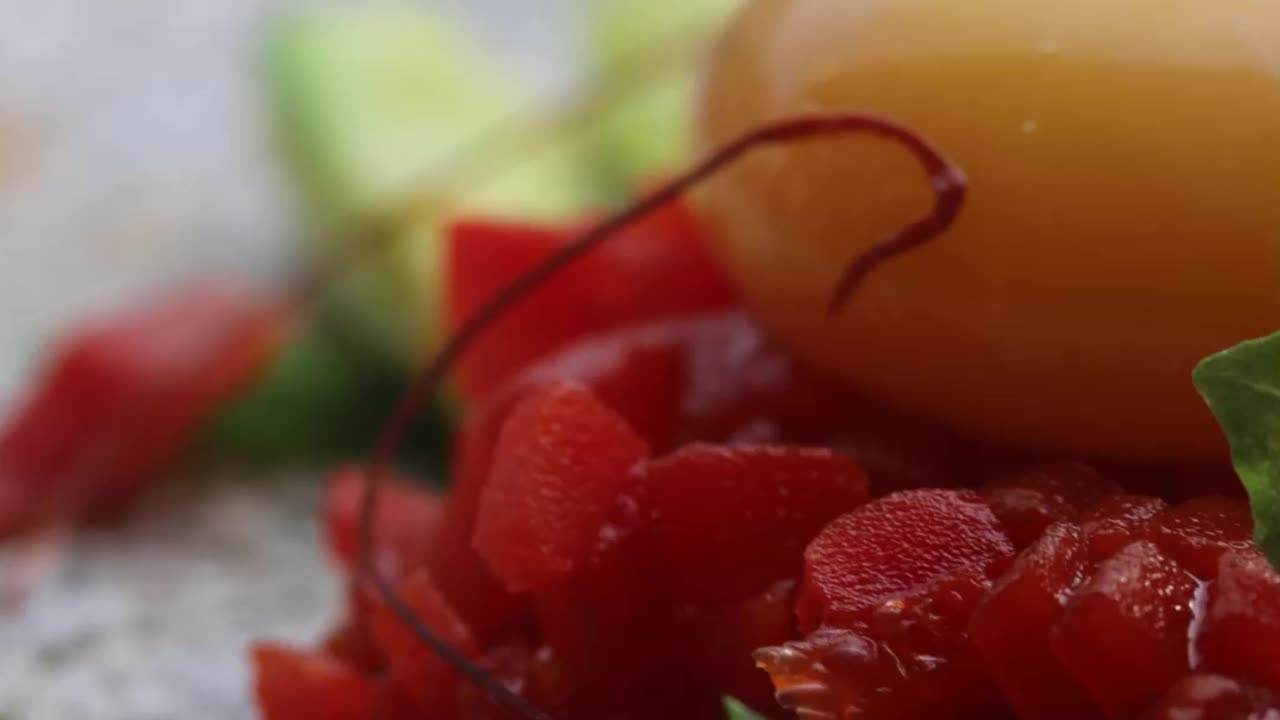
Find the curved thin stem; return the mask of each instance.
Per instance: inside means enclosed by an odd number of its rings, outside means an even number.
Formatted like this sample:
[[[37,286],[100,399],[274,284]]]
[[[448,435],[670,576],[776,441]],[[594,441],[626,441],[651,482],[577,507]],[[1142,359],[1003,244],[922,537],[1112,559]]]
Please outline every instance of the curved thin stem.
[[[376,566],[373,527],[380,485],[414,417],[440,387],[448,371],[494,321],[561,271],[624,229],[679,198],[699,184],[758,148],[834,136],[869,134],[891,139],[910,151],[928,171],[938,199],[930,213],[893,236],[869,248],[850,263],[833,294],[830,308],[838,311],[873,268],[938,236],[954,221],[964,201],[966,182],[963,172],[921,135],[887,118],[857,113],[801,115],[755,129],[722,147],[683,174],[564,245],[541,264],[525,272],[488,301],[462,325],[415,379],[384,426],[372,459],[362,503],[360,532],[362,563],[370,582],[406,626],[446,663],[498,701],[528,720],[548,720],[546,716],[470,661],[416,616]]]

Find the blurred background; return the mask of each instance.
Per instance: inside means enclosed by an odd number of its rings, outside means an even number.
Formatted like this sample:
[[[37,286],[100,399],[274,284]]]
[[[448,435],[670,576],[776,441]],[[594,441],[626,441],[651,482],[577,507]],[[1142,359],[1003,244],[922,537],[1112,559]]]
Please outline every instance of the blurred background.
[[[575,123],[585,107],[616,104],[654,83],[624,69],[629,45],[696,47],[728,4],[722,1],[636,3],[616,13],[608,0],[426,0],[384,8],[368,1],[326,5],[282,0],[0,0],[0,175],[0,411],[18,414],[52,351],[84,319],[127,308],[196,278],[219,272],[279,286],[299,266],[324,263],[330,248],[315,238],[406,193],[407,177],[445,164],[483,128],[513,128],[512,118],[548,118],[540,130],[497,145],[498,154],[565,135],[591,147],[553,151],[556,170],[529,169],[533,180],[511,186],[553,188],[532,202],[517,190],[495,191],[477,206],[558,219],[612,202],[684,152],[678,145],[693,56],[661,52],[674,62],[648,74],[678,83],[656,112],[642,109],[615,123]],[[316,438],[343,437],[346,428],[305,428],[289,438],[263,440],[252,421],[295,397],[324,395],[332,377],[377,374],[368,367],[406,369],[430,349],[439,328],[374,327],[435,282],[412,264],[406,285],[404,267],[374,271],[375,300],[359,289],[335,301],[337,322],[371,360],[356,372],[342,361],[303,381],[281,370],[288,386],[218,427],[219,462],[187,461],[122,524],[80,530],[71,519],[0,543],[0,631],[0,720],[236,720],[253,717],[244,652],[250,637],[313,642],[334,617],[342,596],[316,535],[322,461],[298,462]],[[403,122],[396,103],[440,87],[440,100],[406,101]],[[385,87],[378,80],[399,67],[405,76]],[[346,385],[326,395],[340,408]]]

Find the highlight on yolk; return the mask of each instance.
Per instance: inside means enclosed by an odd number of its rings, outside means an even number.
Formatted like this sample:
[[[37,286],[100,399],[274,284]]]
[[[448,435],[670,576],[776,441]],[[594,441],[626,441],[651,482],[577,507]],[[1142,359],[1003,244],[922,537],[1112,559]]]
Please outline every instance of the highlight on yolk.
[[[826,312],[829,295],[848,259],[920,214],[932,200],[932,190],[910,155],[874,138],[810,143],[768,150],[717,177],[696,199],[717,234],[718,253],[767,329],[804,360],[888,401],[981,432],[1067,450],[1162,458],[1214,457],[1226,445],[1189,379],[1195,361],[1212,352],[1280,327],[1280,4],[1258,0],[1076,0],[1066,3],[983,0],[754,0],[722,38],[708,69],[697,127],[702,148],[714,148],[754,126],[796,113],[853,110],[881,114],[908,125],[940,146],[970,177],[970,200],[955,225],[935,242],[877,270],[839,316]]]

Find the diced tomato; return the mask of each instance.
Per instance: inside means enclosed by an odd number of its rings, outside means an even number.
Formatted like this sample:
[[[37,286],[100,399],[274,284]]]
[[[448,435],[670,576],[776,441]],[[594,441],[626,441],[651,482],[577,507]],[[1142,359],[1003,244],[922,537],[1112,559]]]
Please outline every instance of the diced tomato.
[[[1105,499],[1081,516],[1080,523],[1088,542],[1090,563],[1096,564],[1113,556],[1129,544],[1141,538],[1151,520],[1167,507],[1164,501],[1157,498],[1140,495],[1121,495]]]
[[[392,679],[414,702],[420,710],[432,717],[450,717],[454,711],[458,677],[412,630],[390,606],[378,599],[370,620],[373,637],[378,647],[387,659]],[[397,587],[397,594],[418,619],[465,656],[474,657],[479,653],[470,631],[447,600],[436,587],[426,571],[420,570],[406,577]]]
[[[804,715],[846,717],[856,714],[892,720],[933,718],[946,711],[965,718],[996,710],[999,696],[968,634],[969,618],[991,582],[989,578],[1007,567],[1015,552],[999,521],[976,492],[948,490],[916,490],[897,493],[864,505],[832,522],[808,547],[797,606],[801,629],[810,633],[803,640],[760,651],[756,657],[773,678],[779,703]]]
[[[1196,645],[1203,667],[1214,672],[1221,672],[1252,679],[1265,685],[1280,689],[1280,576],[1262,556],[1254,552],[1238,553],[1233,552],[1222,555],[1216,581],[1209,586],[1208,598]]]
[[[928,720],[939,717],[992,717],[1000,708],[1000,697],[966,631],[970,615],[990,583],[980,564],[958,568],[908,588],[864,613],[862,619],[842,627],[824,627],[800,641],[760,651],[757,658],[774,679],[779,703],[805,717],[864,717],[888,720]]]
[[[60,343],[49,369],[0,435],[0,536],[50,522],[114,515],[128,508],[143,489],[175,460],[200,422],[219,403],[262,371],[284,334],[290,312],[284,299],[223,283],[209,283],[187,287],[138,309],[111,315],[76,332]]]
[[[361,577],[351,577],[346,584],[346,604],[344,617],[326,639],[324,645],[326,652],[368,673],[381,673],[386,668],[386,659],[372,634],[371,621],[373,613],[379,602],[367,580]]]
[[[508,415],[493,456],[488,480],[482,492],[475,527],[475,547],[511,593],[518,593],[540,588],[570,572],[588,553],[619,493],[635,480],[632,473],[648,454],[646,443],[617,415],[581,384],[560,381],[531,391]]]
[[[477,661],[477,665],[490,674],[507,689],[518,695],[524,696],[527,691],[527,678],[532,660],[531,653],[527,647],[517,644],[500,646],[487,653]],[[500,704],[471,683],[461,683],[458,688],[457,713],[458,720],[525,720],[513,711]]]
[[[682,393],[684,346],[705,324],[720,325],[720,315],[701,320],[657,323],[610,334],[581,344],[526,370],[501,392],[471,413],[457,433],[452,487],[441,529],[430,552],[430,565],[440,587],[462,612],[484,645],[521,616],[521,602],[505,590],[473,547],[476,517],[498,439],[509,411],[531,389],[564,379],[577,380],[593,390],[655,447],[664,447],[673,435]]]
[[[1247,502],[1239,500],[1211,496],[1193,499],[1169,508],[1156,515],[1145,529],[1145,535],[1178,563],[1202,579],[1210,579],[1217,575],[1219,559],[1227,552],[1240,552],[1257,551],[1253,541],[1253,523]]]
[[[852,461],[827,449],[786,446],[720,446],[695,443],[647,465],[637,502],[644,526],[652,538],[655,564],[663,569],[663,583],[668,585],[673,602],[712,607],[740,600],[760,592],[780,580],[792,579],[800,575],[805,547],[830,520],[866,501],[867,478]]]
[[[566,684],[565,670],[551,651],[545,647],[532,651],[522,643],[516,642],[494,648],[476,662],[509,690],[525,699],[533,706],[549,710],[563,703],[569,690]],[[464,683],[459,687],[458,720],[525,720],[525,716],[499,703],[492,697],[471,683]]]
[[[669,672],[674,650],[668,642],[680,636],[669,608],[654,589],[655,569],[647,566],[643,539],[634,532],[634,520],[625,501],[615,508],[585,562],[579,564],[572,575],[533,594],[539,625],[544,641],[553,649],[568,674],[568,682],[575,690],[571,702],[583,712],[607,709],[609,697],[629,696]]]
[[[1005,699],[1023,720],[1072,720],[1102,716],[1102,712],[1051,650],[1051,632],[1059,623],[1063,613],[1062,602],[1084,580],[1088,561],[1086,538],[1080,528],[1070,523],[1059,523],[1049,527],[1040,539],[1019,557],[1012,568],[998,580],[971,617],[970,632],[990,671],[1003,690]]]
[[[798,638],[793,611],[796,582],[787,580],[721,611],[708,620],[708,640],[699,643],[701,675],[707,688],[717,693],[733,697],[764,713],[776,708],[769,676],[758,667],[752,657],[754,651],[763,647],[778,646]]]
[[[428,552],[428,566],[438,586],[464,618],[481,645],[487,646],[520,621],[527,608],[527,602],[507,592],[493,575],[473,545],[475,521],[482,491],[487,480],[496,444],[508,410],[517,396],[503,398],[470,416],[458,430],[455,439],[453,481],[439,530]]]
[[[822,624],[838,626],[858,621],[865,612],[905,592],[964,567],[977,567],[985,571],[998,572],[1013,558],[1014,549],[997,518],[977,494],[971,491],[917,490],[896,493],[868,504],[835,520],[812,541],[805,553],[804,574],[796,607],[802,631],[811,632]]]
[[[1165,688],[1189,671],[1188,631],[1192,616],[1192,604],[1199,584],[1188,572],[1148,541],[1135,542],[1099,566],[1092,579],[1070,597],[1054,638],[1054,648],[1058,656],[1111,718],[1131,718],[1157,699]]]
[[[443,513],[444,501],[439,493],[399,478],[389,478],[380,485],[377,509],[373,524],[380,571],[393,576],[399,576],[423,563]],[[324,505],[324,523],[328,549],[338,565],[348,573],[355,573],[359,566],[361,509],[368,482],[365,467],[341,468],[332,475]]]
[[[1080,513],[1106,498],[1120,494],[1119,486],[1104,478],[1091,466],[1076,461],[1043,466],[1022,472],[1010,479],[984,488],[982,493],[1018,548],[1024,548],[1035,542],[1049,525],[1055,522],[1076,520]]]
[[[681,417],[675,446],[694,442],[814,442],[827,439],[833,425],[847,414],[848,394],[834,384],[801,369],[791,357],[772,344],[752,318],[742,313],[724,314],[718,321],[701,323],[688,337],[684,354],[685,378],[681,396]]]
[[[1219,675],[1197,674],[1187,676],[1172,686],[1161,701],[1142,716],[1144,720],[1264,720],[1280,715],[1280,694],[1274,690],[1245,684],[1235,679]]]
[[[421,709],[410,691],[403,687],[394,676],[382,674],[374,681],[375,708],[372,720],[454,720],[454,716],[447,714],[448,708],[436,708],[434,714],[429,714]]]
[[[255,693],[263,720],[374,720],[375,699],[373,683],[356,670],[325,654],[291,649],[278,645],[261,643],[251,649],[256,676]]]
[[[573,379],[587,386],[643,436],[656,451],[671,447],[676,438],[687,437],[693,427],[717,428],[716,433],[736,433],[741,423],[770,422],[792,429],[831,414],[831,410],[789,414],[787,397],[806,382],[794,369],[764,374],[771,382],[746,384],[739,395],[704,392],[688,378],[711,374],[693,371],[693,367],[711,367],[714,355],[757,357],[761,367],[789,367],[783,356],[763,343],[761,330],[741,312],[727,312],[680,320],[656,322],[596,337],[527,368],[502,391],[472,413],[460,429],[456,446],[453,485],[441,529],[430,552],[430,565],[437,582],[485,644],[521,617],[521,602],[505,591],[472,546],[476,515],[497,440],[508,411],[531,389],[556,380]],[[826,395],[831,407],[838,407],[839,396]],[[796,407],[808,407],[811,403],[805,400]]]
[[[460,363],[456,377],[466,398],[477,402],[502,386],[518,369],[584,336],[654,318],[681,316],[730,305],[735,296],[703,246],[702,230],[690,210],[682,204],[673,204],[633,226],[557,276],[494,322]],[[448,323],[455,327],[524,272],[540,264],[577,234],[577,228],[553,229],[478,221],[456,223],[449,233],[448,270],[446,274]]]

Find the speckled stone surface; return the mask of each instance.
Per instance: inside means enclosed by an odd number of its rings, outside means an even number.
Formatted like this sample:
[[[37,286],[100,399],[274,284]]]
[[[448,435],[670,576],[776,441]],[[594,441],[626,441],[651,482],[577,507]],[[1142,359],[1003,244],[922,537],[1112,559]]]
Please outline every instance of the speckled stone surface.
[[[261,109],[258,56],[265,27],[280,11],[307,3],[273,0],[0,0],[0,332],[0,411],[21,396],[24,379],[42,345],[53,332],[97,308],[115,305],[212,266],[270,275],[284,263],[295,217],[286,185],[279,176]],[[252,714],[244,652],[249,638],[266,636],[302,642],[313,641],[331,619],[340,596],[317,539],[314,512],[319,490],[315,477],[247,477],[245,472],[225,472],[219,481],[177,483],[124,529],[77,535],[36,594],[19,610],[0,610],[0,718],[7,720],[247,720]],[[449,0],[475,15],[480,34],[535,74],[553,74],[573,51],[554,39],[574,0]],[[0,573],[7,573],[16,551],[0,547]]]

